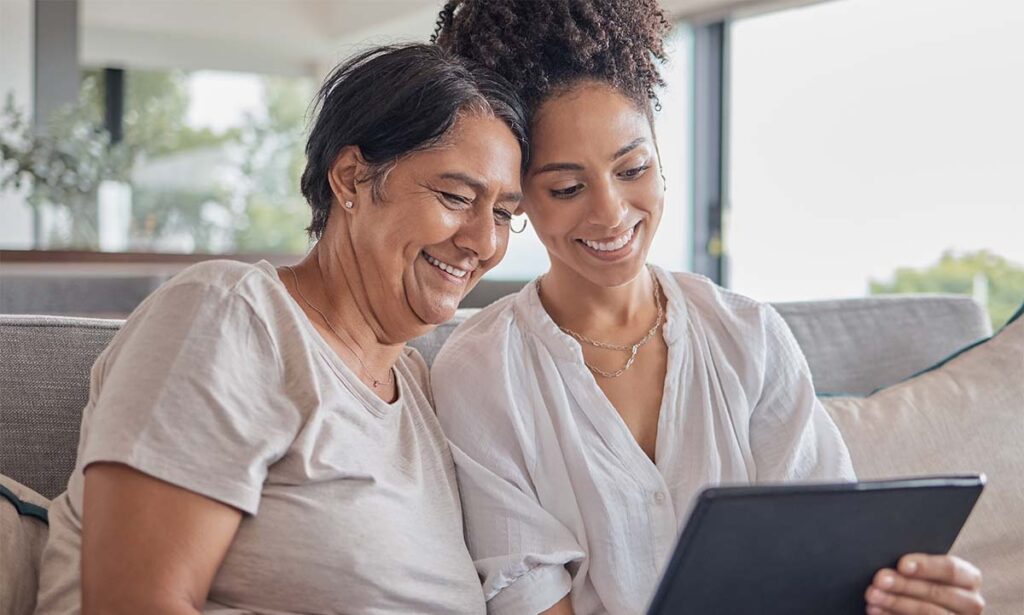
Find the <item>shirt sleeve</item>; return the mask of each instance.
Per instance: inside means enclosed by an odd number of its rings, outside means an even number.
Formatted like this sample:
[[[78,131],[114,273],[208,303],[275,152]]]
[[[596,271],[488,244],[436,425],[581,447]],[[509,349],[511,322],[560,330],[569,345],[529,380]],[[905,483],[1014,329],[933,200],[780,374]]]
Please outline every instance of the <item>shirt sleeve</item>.
[[[94,371],[91,410],[86,414],[79,465],[83,468],[94,462],[115,462],[255,515],[268,467],[286,452],[301,426],[301,416],[284,391],[281,361],[267,326],[245,299],[225,289],[200,283],[174,283],[153,296],[130,318]]]
[[[855,476],[848,450],[838,429],[816,396],[809,368],[803,354],[785,321],[773,308],[765,306],[765,338],[763,378],[760,395],[751,415],[750,426],[751,448],[756,468],[756,482],[774,482],[794,480],[853,481]]]
[[[510,385],[505,352],[491,340],[487,347],[462,343],[441,352],[430,373],[439,418],[450,442],[457,473],[464,514],[467,543],[482,581],[489,613],[512,614],[538,613],[552,606],[570,592],[573,581],[566,564],[584,559],[584,552],[571,530],[541,504],[535,487],[529,442],[529,408],[520,407]]]

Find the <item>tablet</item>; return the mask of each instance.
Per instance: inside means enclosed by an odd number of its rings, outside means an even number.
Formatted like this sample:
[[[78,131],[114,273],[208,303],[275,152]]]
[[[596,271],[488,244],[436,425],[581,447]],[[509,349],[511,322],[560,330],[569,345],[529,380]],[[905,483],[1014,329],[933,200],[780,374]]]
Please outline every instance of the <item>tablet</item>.
[[[873,482],[708,488],[699,495],[647,614],[652,615],[700,614],[817,615],[863,615],[866,605],[863,596],[878,569],[894,566],[903,554],[918,552],[943,555],[950,549],[983,489],[984,476],[934,477]]]

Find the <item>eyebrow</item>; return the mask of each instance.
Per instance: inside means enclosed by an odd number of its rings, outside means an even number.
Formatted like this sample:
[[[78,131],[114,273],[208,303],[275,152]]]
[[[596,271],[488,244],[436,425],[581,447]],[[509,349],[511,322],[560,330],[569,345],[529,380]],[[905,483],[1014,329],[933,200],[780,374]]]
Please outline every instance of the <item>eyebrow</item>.
[[[487,186],[481,181],[464,173],[458,172],[449,172],[441,175],[441,178],[455,181],[463,183],[478,193],[487,193]],[[523,193],[518,192],[506,192],[499,195],[498,202],[520,202],[523,198]]]
[[[612,155],[611,160],[613,161],[623,156],[647,141],[645,137],[639,137],[628,144],[622,147]]]
[[[580,171],[584,170],[583,166],[577,163],[564,162],[548,163],[536,170],[532,175],[538,175],[543,173],[559,171]],[[635,149],[648,140],[644,137],[639,137],[617,150],[609,159],[614,161]]]

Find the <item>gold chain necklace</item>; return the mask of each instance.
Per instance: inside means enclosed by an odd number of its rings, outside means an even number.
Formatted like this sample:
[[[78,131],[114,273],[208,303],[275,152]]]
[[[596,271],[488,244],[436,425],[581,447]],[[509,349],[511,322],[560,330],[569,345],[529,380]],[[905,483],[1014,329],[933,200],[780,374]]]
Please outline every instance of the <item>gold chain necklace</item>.
[[[379,380],[373,376],[361,358],[345,340],[344,340],[324,313],[307,299],[301,290],[296,272],[291,266],[284,266],[291,274],[294,280],[296,290],[302,300],[321,317],[335,336],[349,351],[358,361],[365,376],[372,381],[372,387],[377,388],[381,385],[387,383],[390,387],[394,382],[394,372],[393,368],[389,368],[388,373],[389,375],[386,381]]]
[[[663,323],[664,311],[660,298],[660,288],[656,274],[651,273],[653,285],[655,302],[657,307],[657,316],[653,325],[641,339],[633,344],[621,345],[597,341],[561,325],[557,325],[562,331],[578,341],[600,349],[628,352],[629,356],[622,368],[614,371],[607,371],[590,364],[584,360],[586,367],[596,374],[609,379],[619,377],[632,367],[636,360],[639,350],[651,340]]]

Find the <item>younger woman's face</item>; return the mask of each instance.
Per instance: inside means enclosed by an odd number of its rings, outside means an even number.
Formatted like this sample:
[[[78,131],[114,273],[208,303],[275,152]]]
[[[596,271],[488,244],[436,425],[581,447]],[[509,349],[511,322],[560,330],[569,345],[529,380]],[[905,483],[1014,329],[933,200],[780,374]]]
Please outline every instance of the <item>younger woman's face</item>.
[[[664,187],[650,122],[634,103],[616,90],[604,84],[587,82],[543,103],[535,117],[532,129],[532,161],[524,180],[524,209],[550,256],[552,269],[566,268],[596,285],[604,287],[618,286],[632,281],[643,269],[653,236],[663,212]]]

